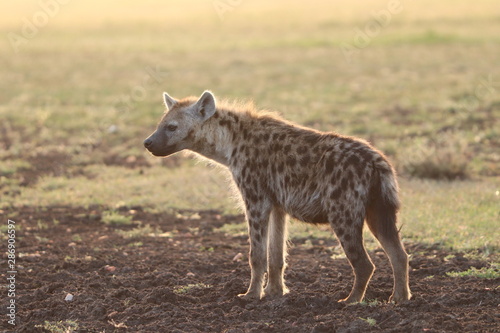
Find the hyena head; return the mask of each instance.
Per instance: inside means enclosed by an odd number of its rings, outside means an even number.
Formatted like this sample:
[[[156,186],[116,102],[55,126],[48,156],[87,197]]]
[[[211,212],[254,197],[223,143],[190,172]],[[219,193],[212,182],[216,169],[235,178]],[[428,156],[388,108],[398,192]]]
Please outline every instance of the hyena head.
[[[167,109],[156,129],[144,142],[144,146],[155,156],[167,156],[185,149],[191,149],[193,142],[193,134],[200,128],[202,124],[216,112],[215,99],[211,92],[205,91],[197,101],[195,98],[189,98],[179,101],[173,98],[166,93],[163,93],[164,102]]]

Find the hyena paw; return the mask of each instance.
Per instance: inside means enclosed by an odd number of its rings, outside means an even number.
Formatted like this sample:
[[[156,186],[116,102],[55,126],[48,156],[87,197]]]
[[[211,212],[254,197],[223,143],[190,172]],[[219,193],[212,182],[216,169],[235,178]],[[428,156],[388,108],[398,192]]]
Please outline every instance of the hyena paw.
[[[358,297],[347,297],[347,298],[339,300],[338,302],[341,303],[343,303],[347,305],[350,305],[358,303],[362,301],[363,300]]]
[[[262,294],[260,293],[250,292],[248,292],[244,294],[238,294],[238,297],[244,300],[248,301],[259,300],[262,298]]]
[[[265,297],[274,298],[282,296],[288,293],[289,291],[287,287],[283,286],[271,286],[269,285],[264,289]]]
[[[408,291],[409,292],[397,293],[392,293],[394,294],[390,296],[389,301],[389,302],[393,302],[397,304],[406,301],[410,300],[411,296],[412,296],[410,292]]]

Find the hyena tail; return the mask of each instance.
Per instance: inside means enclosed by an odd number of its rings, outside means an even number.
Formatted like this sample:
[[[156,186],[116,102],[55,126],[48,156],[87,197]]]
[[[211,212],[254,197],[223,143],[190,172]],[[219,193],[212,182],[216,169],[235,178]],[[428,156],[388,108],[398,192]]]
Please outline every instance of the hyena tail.
[[[373,234],[380,240],[380,237],[390,239],[399,238],[398,231],[396,226],[397,220],[397,212],[400,206],[398,195],[398,185],[394,170],[390,164],[384,159],[374,162],[374,171],[371,186],[369,193],[368,202],[366,213],[366,220],[369,227]]]

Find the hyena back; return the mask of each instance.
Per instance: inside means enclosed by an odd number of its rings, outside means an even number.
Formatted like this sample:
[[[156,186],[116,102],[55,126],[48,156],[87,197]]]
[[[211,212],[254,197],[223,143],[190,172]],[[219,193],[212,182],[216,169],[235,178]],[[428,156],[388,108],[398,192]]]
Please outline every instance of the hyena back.
[[[177,101],[164,92],[164,99],[167,109],[155,132],[143,142],[145,146],[154,156],[166,156],[185,149],[192,151],[228,167],[241,194],[245,209],[250,240],[250,254],[251,280],[247,293],[238,296],[248,299],[282,295],[288,291],[283,279],[286,259],[287,219],[289,215],[301,221],[318,224],[329,223],[336,234],[353,269],[355,278],[353,287],[348,297],[343,300],[349,303],[360,302],[375,268],[364,248],[362,230],[365,219],[369,228],[380,243],[388,256],[394,272],[394,287],[391,299],[398,302],[410,299],[408,276],[408,256],[402,245],[396,225],[397,213],[399,207],[398,188],[394,170],[384,155],[364,141],[334,133],[325,133],[298,126],[266,112],[258,112],[250,105],[241,106],[226,104],[216,105],[215,98],[208,90],[198,99],[191,97]],[[267,272],[267,287],[263,286]]]

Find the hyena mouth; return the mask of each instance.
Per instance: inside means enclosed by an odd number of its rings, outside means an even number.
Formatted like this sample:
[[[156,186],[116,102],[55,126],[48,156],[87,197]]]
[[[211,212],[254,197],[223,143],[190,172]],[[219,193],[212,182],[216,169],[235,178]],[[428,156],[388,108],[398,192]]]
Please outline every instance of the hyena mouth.
[[[154,156],[161,157],[165,157],[175,153],[178,152],[177,146],[175,145],[171,145],[169,146],[165,146],[160,149],[156,149],[148,148],[148,149]]]

